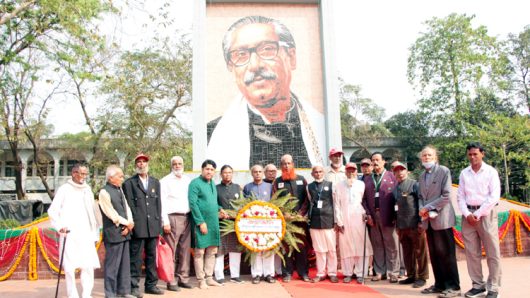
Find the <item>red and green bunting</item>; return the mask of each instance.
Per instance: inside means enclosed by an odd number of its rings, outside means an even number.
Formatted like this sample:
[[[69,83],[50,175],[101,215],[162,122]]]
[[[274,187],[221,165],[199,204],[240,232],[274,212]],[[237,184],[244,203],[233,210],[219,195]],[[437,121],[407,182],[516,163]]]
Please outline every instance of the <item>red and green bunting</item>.
[[[516,244],[518,253],[522,253],[523,251],[521,235],[521,230],[525,229],[530,232],[530,211],[525,211],[523,212],[515,210],[509,210],[511,211],[498,212],[499,239],[501,244],[511,227],[515,225],[514,231],[515,235]],[[462,218],[460,215],[457,219],[457,225],[453,229],[455,240],[458,245],[462,248],[464,248],[464,245],[461,231],[462,225]]]
[[[22,258],[21,254],[28,253],[31,249],[25,249],[28,247],[32,247],[34,251],[39,248],[41,254],[48,264],[51,270],[58,273],[59,253],[59,235],[54,229],[20,228],[16,229],[0,230],[0,280],[6,280],[15,271]],[[515,234],[516,246],[516,251],[520,254],[524,252],[521,233],[525,230],[530,232],[530,211],[523,211],[511,210],[498,213],[499,235],[500,242],[502,242],[512,227]],[[455,240],[460,247],[464,248],[461,230],[461,225],[462,217],[457,217],[457,225],[453,228]],[[29,257],[35,260],[29,260],[30,263],[36,264],[36,254]]]

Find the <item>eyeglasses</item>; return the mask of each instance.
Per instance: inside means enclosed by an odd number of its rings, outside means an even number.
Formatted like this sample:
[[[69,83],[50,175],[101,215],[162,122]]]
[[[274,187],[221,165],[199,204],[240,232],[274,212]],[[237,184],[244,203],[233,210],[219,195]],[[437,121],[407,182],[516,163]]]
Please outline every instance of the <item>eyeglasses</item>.
[[[265,60],[272,60],[277,56],[280,46],[287,46],[287,44],[283,42],[273,41],[265,41],[260,43],[256,47],[250,48],[242,48],[230,51],[229,50],[228,57],[230,62],[236,66],[244,66],[250,61],[251,55],[253,52],[257,54],[258,57]]]

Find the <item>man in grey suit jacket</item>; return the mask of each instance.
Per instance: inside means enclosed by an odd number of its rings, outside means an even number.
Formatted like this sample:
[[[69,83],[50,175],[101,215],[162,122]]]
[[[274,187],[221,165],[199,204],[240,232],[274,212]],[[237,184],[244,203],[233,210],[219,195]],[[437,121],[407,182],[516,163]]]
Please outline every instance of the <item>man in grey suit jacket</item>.
[[[425,294],[439,293],[439,297],[455,297],[461,295],[458,270],[456,260],[455,243],[452,229],[456,222],[455,213],[450,200],[451,184],[451,177],[449,169],[438,164],[437,150],[431,146],[427,146],[420,153],[422,164],[425,169],[421,174],[419,178],[419,214],[422,219],[420,227],[426,230],[431,263],[435,279],[435,284],[421,291]]]

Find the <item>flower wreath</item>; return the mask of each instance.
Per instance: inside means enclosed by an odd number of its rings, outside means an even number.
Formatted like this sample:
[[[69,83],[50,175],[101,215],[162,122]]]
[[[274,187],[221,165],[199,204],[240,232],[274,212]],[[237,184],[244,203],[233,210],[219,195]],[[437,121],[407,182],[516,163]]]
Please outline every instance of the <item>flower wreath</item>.
[[[246,211],[248,216],[252,210],[262,213],[265,218],[267,210],[271,219],[276,219],[283,218],[282,225],[281,238],[276,232],[276,238],[271,235],[266,236],[262,236],[261,245],[259,236],[257,242],[251,233],[246,233],[238,228],[235,220],[222,220],[220,223],[220,230],[222,237],[231,233],[236,233],[245,253],[245,261],[253,257],[256,253],[263,252],[269,254],[276,254],[284,261],[283,254],[291,255],[294,250],[299,251],[298,246],[304,242],[295,234],[305,235],[304,229],[294,223],[299,222],[307,222],[306,218],[293,211],[297,205],[298,199],[287,192],[284,196],[285,190],[280,190],[274,194],[269,202],[260,201],[255,196],[245,197],[242,194],[238,199],[230,201],[233,209],[225,210],[229,217],[233,219],[241,218]],[[244,235],[242,241],[239,235]],[[251,242],[256,243],[256,247]],[[248,240],[245,239],[248,235]],[[274,212],[271,216],[272,210]]]
[[[235,220],[235,230],[238,240],[244,247],[253,252],[259,252],[272,250],[281,243],[285,233],[285,220],[280,209],[274,205],[270,203],[262,201],[252,201],[245,205],[238,213]]]

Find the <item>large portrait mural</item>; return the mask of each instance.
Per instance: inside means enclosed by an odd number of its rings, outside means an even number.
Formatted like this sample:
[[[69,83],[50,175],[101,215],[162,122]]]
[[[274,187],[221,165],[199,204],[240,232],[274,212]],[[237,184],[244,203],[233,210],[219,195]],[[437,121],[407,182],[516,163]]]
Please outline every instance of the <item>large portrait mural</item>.
[[[323,94],[322,64],[318,6],[314,4],[247,4],[213,3],[206,6],[206,70],[207,144],[206,157],[215,160],[218,165],[228,164],[238,170],[247,170],[252,164],[279,164],[281,156],[288,153],[293,156],[296,167],[309,168],[314,164],[323,164],[326,160],[325,155],[326,147]]]

